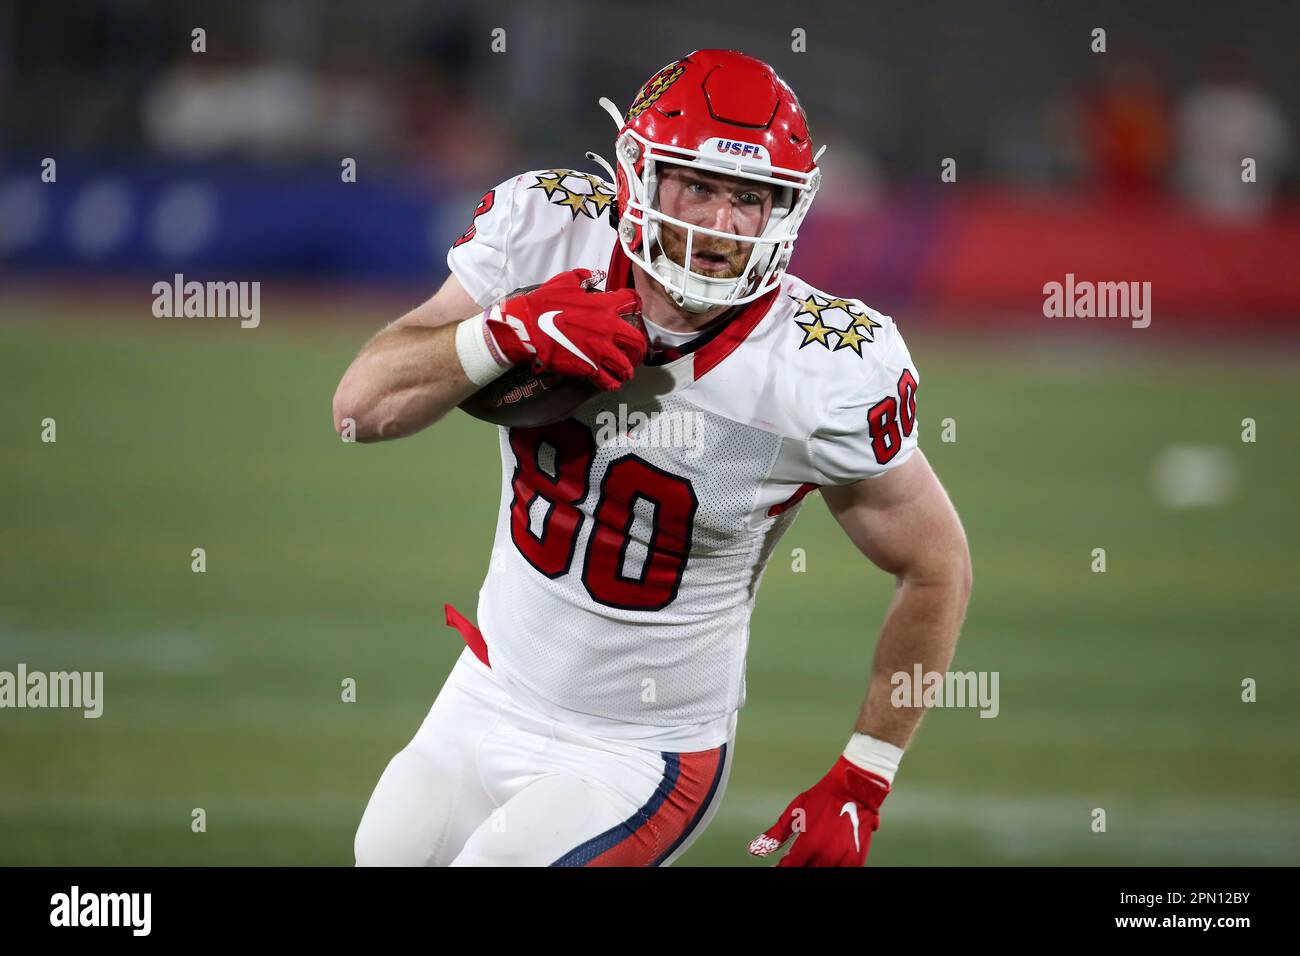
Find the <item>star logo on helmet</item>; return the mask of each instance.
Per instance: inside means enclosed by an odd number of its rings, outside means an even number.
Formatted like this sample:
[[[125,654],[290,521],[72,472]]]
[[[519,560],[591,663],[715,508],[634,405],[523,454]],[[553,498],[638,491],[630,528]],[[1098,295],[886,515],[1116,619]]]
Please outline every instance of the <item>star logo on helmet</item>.
[[[590,174],[564,169],[552,169],[536,175],[536,182],[529,187],[543,190],[551,204],[567,208],[575,221],[580,214],[595,220],[605,213],[617,196],[604,181]],[[585,183],[586,189],[579,188]]]
[[[861,359],[863,342],[870,343],[874,342],[874,330],[881,327],[856,300],[831,298],[811,293],[806,297],[790,296],[800,305],[793,318],[804,334],[799,349],[816,342],[833,352],[849,349]],[[811,321],[800,321],[799,316],[812,316]]]
[[[629,122],[651,107],[685,72],[683,61],[677,60],[665,67],[654,75],[643,87],[629,109],[626,118]]]

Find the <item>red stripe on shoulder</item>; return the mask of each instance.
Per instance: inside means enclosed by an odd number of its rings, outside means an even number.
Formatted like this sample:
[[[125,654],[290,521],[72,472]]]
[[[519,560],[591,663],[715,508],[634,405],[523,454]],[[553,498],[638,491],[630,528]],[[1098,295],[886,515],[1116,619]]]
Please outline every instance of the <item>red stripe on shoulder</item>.
[[[715,337],[694,353],[694,379],[699,379],[722,362],[744,341],[769,311],[780,292],[779,285],[749,304]]]
[[[694,379],[698,379],[725,360],[748,336],[770,310],[780,292],[780,285],[745,306],[742,312],[729,322],[725,328],[694,353]],[[611,256],[604,291],[633,287],[631,270],[633,265],[616,236]]]

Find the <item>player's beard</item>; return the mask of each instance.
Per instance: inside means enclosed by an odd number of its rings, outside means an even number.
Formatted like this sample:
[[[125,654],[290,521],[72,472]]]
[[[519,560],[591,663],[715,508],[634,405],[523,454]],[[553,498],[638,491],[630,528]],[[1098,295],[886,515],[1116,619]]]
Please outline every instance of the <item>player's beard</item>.
[[[696,235],[692,243],[692,253],[716,253],[725,257],[726,268],[714,271],[690,270],[696,275],[709,278],[726,279],[738,278],[746,267],[753,245],[711,236]],[[691,269],[685,261],[686,241],[684,233],[675,227],[662,223],[659,230],[661,244],[664,252],[671,261],[684,268]]]

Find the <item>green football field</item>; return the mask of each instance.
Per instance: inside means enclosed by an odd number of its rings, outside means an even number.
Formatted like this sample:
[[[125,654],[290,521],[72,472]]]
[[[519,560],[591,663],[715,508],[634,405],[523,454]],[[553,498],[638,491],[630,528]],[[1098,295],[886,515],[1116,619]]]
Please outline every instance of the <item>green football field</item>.
[[[12,311],[0,327],[0,455],[0,669],[104,671],[104,716],[91,720],[71,710],[0,710],[0,864],[351,864],[354,828],[384,764],[414,733],[463,643],[440,622],[444,600],[471,613],[489,555],[498,486],[495,431],[458,413],[418,437],[382,446],[344,445],[331,429],[330,401],[339,373],[383,312],[348,325],[266,320],[254,331],[214,319],[169,324],[86,307],[71,316]],[[999,672],[1000,714],[987,720],[971,709],[931,711],[906,758],[871,851],[872,864],[1300,864],[1300,392],[1294,353],[1179,356],[1122,349],[971,347],[905,329],[921,372],[922,445],[958,505],[971,541],[976,585],[954,669]],[[680,865],[769,865],[746,856],[746,843],[830,766],[851,731],[892,580],[859,557],[814,495],[771,563],[757,606],[733,774],[719,815]],[[1170,446],[1196,446],[1175,473],[1208,461],[1207,506],[1170,508],[1152,481],[1159,457]],[[206,549],[207,573],[191,572],[192,549]],[[1244,417],[1256,419],[1258,441],[1240,441]],[[939,441],[942,419],[955,420],[956,442]],[[55,419],[57,442],[40,441],[44,418]],[[1106,573],[1092,572],[1094,548],[1106,549]],[[356,702],[340,699],[344,679],[356,679]],[[806,572],[792,570],[792,549],[805,549]],[[1242,702],[1245,679],[1257,681],[1257,701]],[[206,832],[191,832],[196,807],[206,814]],[[1106,832],[1092,832],[1095,809],[1106,811]]]

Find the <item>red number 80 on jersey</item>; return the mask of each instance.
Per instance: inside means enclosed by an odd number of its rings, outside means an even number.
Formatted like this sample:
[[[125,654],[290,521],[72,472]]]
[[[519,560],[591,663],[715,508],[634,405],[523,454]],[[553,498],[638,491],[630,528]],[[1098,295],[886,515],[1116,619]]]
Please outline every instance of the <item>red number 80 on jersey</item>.
[[[878,463],[886,464],[895,456],[901,446],[903,437],[910,437],[915,427],[917,382],[910,369],[904,369],[898,381],[898,397],[888,396],[872,406],[868,413],[868,425],[874,454]]]
[[[593,514],[594,522],[583,559],[582,583],[592,599],[604,605],[627,610],[660,610],[675,599],[688,559],[698,500],[690,481],[657,468],[633,453],[613,460],[606,468]],[[574,560],[579,534],[585,516],[578,506],[588,495],[596,447],[590,430],[571,419],[546,426],[510,429],[509,442],[517,463],[512,478],[511,537],[520,554],[539,572],[553,579],[568,573]],[[634,577],[623,573],[638,499],[653,504],[652,528],[640,574]],[[538,498],[548,505],[539,533],[532,530],[531,511]],[[541,468],[539,453],[543,443],[554,449],[554,476]]]

